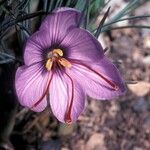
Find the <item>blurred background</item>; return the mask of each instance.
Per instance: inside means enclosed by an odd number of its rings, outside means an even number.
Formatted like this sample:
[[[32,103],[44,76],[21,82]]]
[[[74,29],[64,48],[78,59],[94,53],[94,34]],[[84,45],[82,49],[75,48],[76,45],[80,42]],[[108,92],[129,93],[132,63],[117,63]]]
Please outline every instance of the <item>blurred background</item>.
[[[0,0],[0,150],[150,150],[150,29],[150,0],[62,0]],[[119,69],[127,84],[128,89],[126,94],[111,101],[102,101],[93,99],[89,97],[84,111],[75,124],[67,125],[58,122],[49,109],[39,113],[35,113],[23,107],[18,103],[14,87],[14,83],[15,73],[18,66],[23,65],[23,56],[24,46],[28,37],[38,29],[43,19],[53,10],[63,6],[71,7],[82,11],[83,19],[81,26],[91,32],[101,43],[103,47],[107,49],[106,54],[110,59],[112,59]],[[110,6],[109,14],[106,13]]]

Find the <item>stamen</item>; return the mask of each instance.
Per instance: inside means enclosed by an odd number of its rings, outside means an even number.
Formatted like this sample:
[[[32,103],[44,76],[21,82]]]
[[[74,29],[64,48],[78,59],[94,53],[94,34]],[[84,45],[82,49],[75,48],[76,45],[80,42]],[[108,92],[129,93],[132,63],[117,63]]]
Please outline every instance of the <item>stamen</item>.
[[[59,58],[59,63],[63,66],[69,68],[73,67],[72,66],[72,65],[67,59],[63,58],[61,58],[60,60]]]
[[[53,77],[53,72],[50,78],[47,86],[45,91],[39,100],[34,104],[33,105],[31,108],[31,109],[37,106],[38,104],[39,106],[39,104],[47,94],[48,93],[49,87]]]
[[[66,59],[62,57],[63,55],[63,51],[60,49],[53,49],[53,51],[49,52],[48,55],[48,59],[46,63],[46,66],[45,66],[49,72],[52,68],[53,64],[55,64],[57,61],[58,65],[60,63],[63,67],[70,68],[72,67],[72,64]]]
[[[51,70],[53,63],[52,59],[48,59],[46,63],[46,66],[45,66],[49,72]]]
[[[65,73],[69,78],[71,82],[71,86],[72,90],[71,94],[71,98],[70,105],[68,102],[68,107],[67,112],[65,117],[65,121],[67,124],[71,124],[72,122],[71,113],[73,104],[74,92],[74,84],[72,79],[65,71]]]
[[[112,81],[110,80],[106,77],[100,73],[96,71],[89,66],[86,65],[86,64],[79,62],[75,60],[69,60],[72,62],[83,66],[87,68],[98,75],[99,76],[113,88],[114,91],[115,89],[115,91],[119,89],[119,86]]]
[[[54,55],[55,53],[62,57],[63,55],[63,51],[60,49],[54,49],[53,52]]]

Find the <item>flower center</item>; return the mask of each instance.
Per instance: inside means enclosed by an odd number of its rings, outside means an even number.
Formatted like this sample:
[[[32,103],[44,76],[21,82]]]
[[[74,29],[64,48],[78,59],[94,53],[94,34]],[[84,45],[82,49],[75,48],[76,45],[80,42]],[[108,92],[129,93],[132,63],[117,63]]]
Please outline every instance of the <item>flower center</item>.
[[[52,68],[54,64],[62,65],[63,67],[70,68],[72,67],[72,65],[68,60],[63,57],[63,51],[60,49],[53,49],[52,51],[48,53],[48,59],[45,66],[48,71],[50,71]]]

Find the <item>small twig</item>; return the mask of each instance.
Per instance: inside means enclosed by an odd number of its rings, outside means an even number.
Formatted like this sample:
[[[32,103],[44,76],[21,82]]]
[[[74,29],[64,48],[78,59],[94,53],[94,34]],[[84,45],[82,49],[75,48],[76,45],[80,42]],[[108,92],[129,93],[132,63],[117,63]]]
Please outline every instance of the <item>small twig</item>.
[[[104,23],[109,13],[110,10],[110,6],[104,15],[99,25],[95,34],[95,37],[98,38],[99,34],[100,34]]]
[[[27,108],[25,108],[23,109],[16,114],[16,118],[18,118],[29,111],[29,109]]]
[[[36,117],[29,125],[26,129],[25,127],[25,131],[24,129],[23,134],[27,133],[31,128],[32,130],[32,127],[36,125],[39,120],[39,117]]]
[[[113,24],[124,21],[129,20],[141,19],[148,18],[150,17],[150,15],[144,15],[142,16],[133,16],[125,18],[124,18],[114,21],[104,24],[103,27],[112,25]]]
[[[139,82],[137,81],[125,81],[126,84],[137,84]]]
[[[103,50],[104,52],[105,53],[110,49],[107,47]]]
[[[40,15],[44,15],[48,13],[47,12],[39,11],[34,13],[33,13],[22,16],[20,17],[19,15],[15,20],[14,18],[11,22],[7,22],[1,26],[0,27],[0,32],[3,31],[4,31],[9,27],[14,25],[18,23],[26,20],[29,19],[36,17]]]
[[[127,28],[139,28],[139,29],[143,28],[150,29],[150,26],[140,25],[130,25],[126,26],[114,27],[106,29],[103,29],[103,27],[101,32],[106,32],[110,30],[115,30]]]

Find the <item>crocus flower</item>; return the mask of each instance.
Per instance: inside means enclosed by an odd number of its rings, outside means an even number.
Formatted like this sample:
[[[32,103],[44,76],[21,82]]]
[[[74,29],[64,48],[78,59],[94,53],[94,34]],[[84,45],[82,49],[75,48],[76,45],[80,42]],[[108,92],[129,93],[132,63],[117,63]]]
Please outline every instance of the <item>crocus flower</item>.
[[[123,81],[116,67],[105,57],[103,49],[101,45],[95,37],[84,29],[78,27],[81,15],[79,11],[69,8],[61,8],[54,11],[51,15],[47,16],[41,25],[38,31],[36,32],[27,40],[24,53],[24,59],[25,65],[18,68],[16,75],[15,81],[16,91],[19,101],[23,106],[27,107],[36,112],[41,112],[50,104],[53,113],[59,121],[67,123],[75,122],[83,110],[85,105],[86,95],[100,100],[111,99],[119,95],[123,94],[125,90],[125,86]]]

